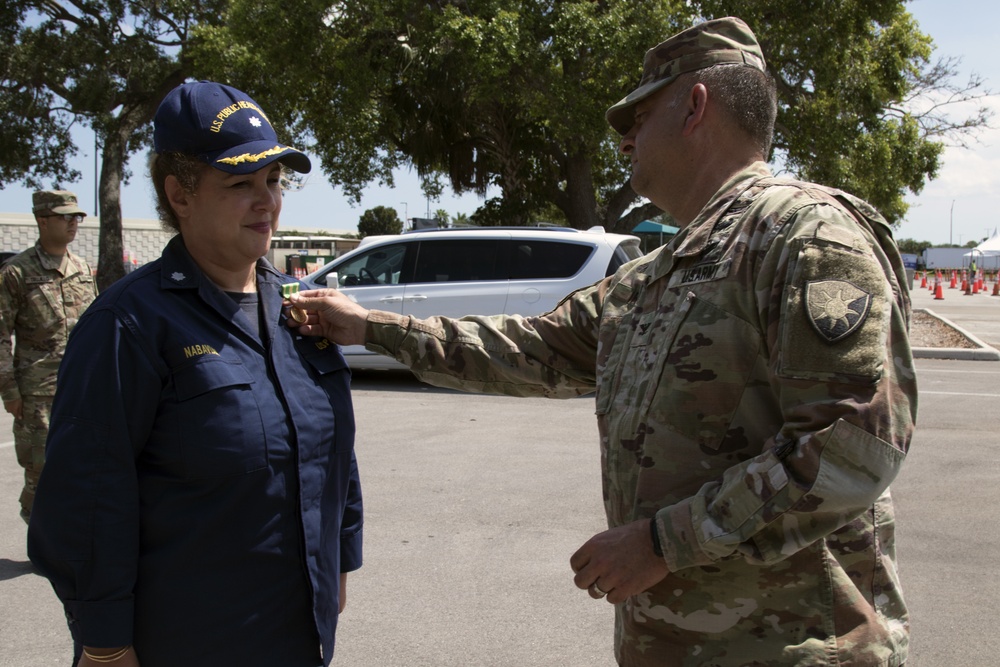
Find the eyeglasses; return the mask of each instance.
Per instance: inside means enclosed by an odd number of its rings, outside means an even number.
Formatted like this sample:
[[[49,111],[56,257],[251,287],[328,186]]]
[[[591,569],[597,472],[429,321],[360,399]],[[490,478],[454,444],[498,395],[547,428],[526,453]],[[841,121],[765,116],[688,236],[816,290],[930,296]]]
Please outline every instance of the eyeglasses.
[[[49,218],[56,217],[62,218],[67,223],[76,221],[74,222],[80,223],[84,220],[85,216],[82,214],[49,214],[41,217]]]

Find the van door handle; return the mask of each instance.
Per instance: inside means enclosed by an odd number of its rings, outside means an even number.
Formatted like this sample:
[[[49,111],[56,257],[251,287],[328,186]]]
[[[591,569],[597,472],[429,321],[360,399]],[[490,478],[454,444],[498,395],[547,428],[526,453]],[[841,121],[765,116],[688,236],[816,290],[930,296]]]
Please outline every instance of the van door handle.
[[[421,301],[426,300],[429,298],[425,295],[415,295],[413,296],[407,297],[403,300],[408,301]]]
[[[381,303],[399,303],[403,301],[403,297],[397,296],[386,296],[388,297],[383,297],[377,300]]]

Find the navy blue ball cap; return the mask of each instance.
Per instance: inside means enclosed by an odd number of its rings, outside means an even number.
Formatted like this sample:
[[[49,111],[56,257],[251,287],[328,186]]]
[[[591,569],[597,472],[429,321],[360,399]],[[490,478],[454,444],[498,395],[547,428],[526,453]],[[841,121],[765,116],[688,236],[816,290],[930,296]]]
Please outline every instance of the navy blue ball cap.
[[[278,141],[276,133],[264,112],[254,100],[244,93],[230,86],[210,81],[200,81],[180,85],[167,94],[154,116],[154,149],[156,153],[176,152],[194,156],[213,167],[231,174],[247,174],[257,171],[276,160],[301,174],[311,171],[311,162],[305,154]]]

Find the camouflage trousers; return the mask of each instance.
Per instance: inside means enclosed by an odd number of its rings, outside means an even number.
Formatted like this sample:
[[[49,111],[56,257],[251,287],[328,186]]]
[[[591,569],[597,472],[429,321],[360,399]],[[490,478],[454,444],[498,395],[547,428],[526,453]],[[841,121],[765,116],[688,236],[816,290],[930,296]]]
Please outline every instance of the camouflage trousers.
[[[20,496],[21,516],[27,524],[29,518],[38,482],[45,460],[45,447],[53,398],[52,396],[22,396],[22,418],[14,420],[13,431],[17,461],[24,470],[25,483]]]

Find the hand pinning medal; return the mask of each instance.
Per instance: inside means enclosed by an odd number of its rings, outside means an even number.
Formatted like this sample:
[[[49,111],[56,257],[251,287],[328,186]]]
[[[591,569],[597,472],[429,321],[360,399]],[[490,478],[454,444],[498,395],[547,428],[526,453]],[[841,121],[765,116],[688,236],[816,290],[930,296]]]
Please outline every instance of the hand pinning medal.
[[[289,315],[297,323],[302,324],[306,322],[308,318],[307,312],[293,305],[289,305]],[[299,284],[297,283],[282,284],[282,294],[286,302],[290,297],[290,296],[299,292]]]

